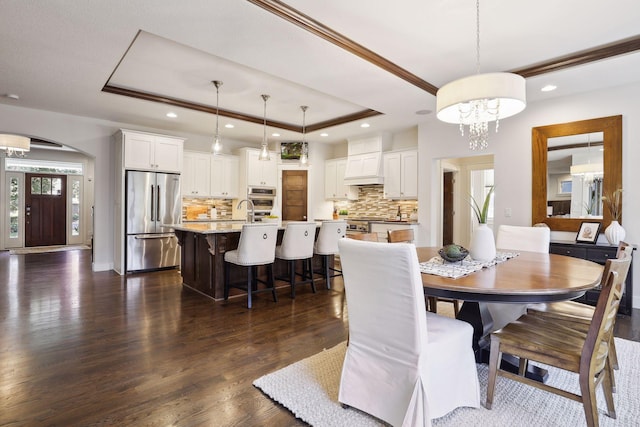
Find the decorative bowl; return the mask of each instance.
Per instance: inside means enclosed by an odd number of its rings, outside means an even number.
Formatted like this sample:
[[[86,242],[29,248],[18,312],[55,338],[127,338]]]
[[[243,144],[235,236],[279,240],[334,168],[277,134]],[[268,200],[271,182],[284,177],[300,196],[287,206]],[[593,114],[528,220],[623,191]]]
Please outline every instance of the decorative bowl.
[[[438,253],[445,261],[450,262],[457,262],[462,260],[467,257],[469,253],[467,249],[461,246],[457,245],[447,245],[439,250]],[[457,246],[459,251],[459,255],[453,256],[447,254],[447,248],[450,246]]]

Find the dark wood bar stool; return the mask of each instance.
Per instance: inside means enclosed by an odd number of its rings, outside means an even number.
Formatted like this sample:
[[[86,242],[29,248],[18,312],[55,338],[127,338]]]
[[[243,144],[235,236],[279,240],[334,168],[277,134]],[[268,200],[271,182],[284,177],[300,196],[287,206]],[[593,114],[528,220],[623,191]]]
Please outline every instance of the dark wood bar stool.
[[[295,286],[303,284],[310,284],[313,292],[317,292],[312,277],[312,261],[316,229],[316,224],[311,222],[289,222],[285,229],[281,245],[277,246],[275,250],[275,258],[287,261],[288,267],[288,277],[278,277],[277,279],[289,281],[291,288],[291,298],[295,298]],[[303,268],[302,273],[296,273],[296,260],[302,260]],[[296,281],[297,274],[302,277],[302,281]]]
[[[322,270],[320,273],[324,276],[327,290],[331,288],[330,279],[342,275],[342,271],[329,265],[330,256],[338,254],[338,241],[345,237],[347,224],[345,220],[328,220],[322,222],[314,247],[314,254],[321,256],[322,260]]]

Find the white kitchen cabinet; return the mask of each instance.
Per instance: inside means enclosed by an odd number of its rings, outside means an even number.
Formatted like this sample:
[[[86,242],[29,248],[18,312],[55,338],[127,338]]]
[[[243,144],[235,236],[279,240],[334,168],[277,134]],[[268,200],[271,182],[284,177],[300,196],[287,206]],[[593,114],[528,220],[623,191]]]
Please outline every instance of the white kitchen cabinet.
[[[124,169],[146,170],[168,172],[181,173],[182,169],[183,155],[183,139],[179,138],[126,130],[121,130],[122,138],[124,146]]]
[[[211,196],[217,198],[231,199],[239,197],[238,195],[239,160],[237,156],[218,155],[210,156],[211,179],[210,184],[211,192]]]
[[[209,153],[185,151],[183,158],[183,170],[181,176],[182,195],[189,197],[207,197],[211,194],[210,189],[210,180],[211,182],[210,171],[211,167],[210,160],[211,156]]]
[[[357,200],[358,196],[358,188],[354,186],[345,185],[344,180],[347,164],[347,159],[336,159],[334,160],[327,160],[325,163],[325,199],[334,200]]]
[[[277,187],[277,180],[278,176],[277,169],[277,157],[275,153],[271,153],[270,160],[267,161],[259,160],[259,150],[245,149],[246,163],[246,176],[247,186],[252,186]]]
[[[387,153],[384,154],[384,197],[387,199],[417,199],[418,193],[418,154],[417,150],[409,150]]]

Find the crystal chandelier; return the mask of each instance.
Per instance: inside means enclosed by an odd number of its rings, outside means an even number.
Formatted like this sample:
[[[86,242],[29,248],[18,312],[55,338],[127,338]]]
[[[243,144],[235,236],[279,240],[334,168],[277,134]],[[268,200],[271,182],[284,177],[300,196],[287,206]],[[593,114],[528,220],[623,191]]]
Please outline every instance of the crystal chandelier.
[[[216,88],[216,128],[214,137],[214,141],[212,145],[211,152],[215,155],[220,153],[222,149],[222,144],[220,140],[219,127],[219,87],[224,83],[220,81],[214,80],[212,82]]]
[[[439,120],[449,123],[459,124],[461,133],[464,137],[464,125],[468,126],[469,140],[469,148],[473,150],[487,148],[488,130],[488,122],[496,121],[495,130],[498,131],[500,119],[512,116],[524,110],[526,103],[526,85],[523,76],[511,73],[490,73],[480,74],[480,11],[479,0],[476,0],[476,75],[466,77],[451,82],[440,88],[437,93],[437,116]]]
[[[7,156],[25,157],[25,152],[30,151],[30,138],[17,135],[7,134],[0,134],[0,150],[5,150]]]
[[[305,121],[306,115],[306,111],[308,108],[308,106],[300,106],[303,113],[302,136],[302,140],[301,153],[299,161],[300,166],[308,166],[308,145],[306,141],[306,126]]]
[[[263,138],[261,148],[258,159],[261,160],[266,161],[270,160],[270,154],[268,148],[267,134],[266,119],[266,109],[267,101],[270,96],[263,94],[261,96],[264,102],[264,109],[263,134]]]

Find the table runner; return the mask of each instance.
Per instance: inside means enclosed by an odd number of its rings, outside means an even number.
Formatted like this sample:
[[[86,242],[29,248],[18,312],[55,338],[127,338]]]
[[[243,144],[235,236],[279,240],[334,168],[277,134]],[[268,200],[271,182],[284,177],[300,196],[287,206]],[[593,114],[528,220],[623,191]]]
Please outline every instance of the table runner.
[[[447,262],[441,256],[436,256],[425,262],[420,263],[420,269],[421,273],[437,275],[444,277],[449,277],[454,279],[465,276],[482,269],[490,267],[520,255],[516,252],[497,252],[496,256],[493,260],[485,262],[474,260],[469,256],[461,261],[455,262]]]

